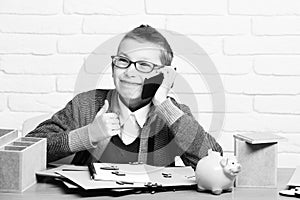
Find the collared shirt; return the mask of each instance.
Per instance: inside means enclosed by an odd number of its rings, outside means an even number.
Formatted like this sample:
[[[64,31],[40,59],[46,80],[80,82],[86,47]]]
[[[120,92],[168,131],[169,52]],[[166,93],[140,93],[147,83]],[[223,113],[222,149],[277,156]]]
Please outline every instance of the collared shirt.
[[[128,145],[132,143],[139,135],[146,121],[148,113],[149,113],[150,109],[150,103],[143,107],[133,112],[131,112],[129,108],[120,100],[119,96],[118,94],[117,101],[118,102],[113,102],[113,109],[115,112],[116,110],[119,115],[120,124],[121,128],[121,135],[119,135],[119,136],[125,145]],[[125,125],[125,123],[133,123],[133,124],[130,129],[126,129],[128,126]],[[128,121],[131,120],[131,122]]]
[[[144,128],[143,127],[146,121],[148,113],[150,110],[150,103],[143,107],[133,112],[131,112],[129,108],[120,100],[119,95],[118,98],[118,102],[120,111],[119,116],[119,118],[121,126],[125,125],[124,124],[128,119],[130,115],[134,115],[137,122],[140,128]]]

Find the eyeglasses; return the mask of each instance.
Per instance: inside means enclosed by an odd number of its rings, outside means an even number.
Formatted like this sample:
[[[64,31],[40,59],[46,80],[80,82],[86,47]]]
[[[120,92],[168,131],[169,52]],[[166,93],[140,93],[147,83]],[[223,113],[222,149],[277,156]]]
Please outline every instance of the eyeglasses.
[[[138,61],[134,62],[127,58],[122,56],[111,56],[113,65],[119,68],[124,69],[128,68],[131,64],[135,64],[134,65],[137,71],[144,73],[148,73],[152,72],[155,68],[160,69],[158,68],[163,68],[164,66],[157,65],[153,63],[146,61]]]

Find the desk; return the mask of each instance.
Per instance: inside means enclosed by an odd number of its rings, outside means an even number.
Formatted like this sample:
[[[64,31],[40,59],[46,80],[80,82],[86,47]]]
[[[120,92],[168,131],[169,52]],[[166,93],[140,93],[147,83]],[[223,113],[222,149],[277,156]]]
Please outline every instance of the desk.
[[[173,191],[164,192],[160,192],[153,194],[148,193],[134,194],[129,194],[122,196],[116,198],[119,199],[126,199],[130,200],[137,199],[165,199],[163,200],[171,199],[200,200],[198,199],[205,200],[215,199],[230,200],[246,200],[251,199],[260,200],[258,199],[267,200],[277,200],[275,199],[286,200],[296,199],[298,198],[280,196],[277,192],[285,188],[288,181],[293,173],[294,169],[278,169],[278,189],[256,188],[234,188],[233,193],[225,193],[218,196],[206,193],[199,193],[193,190],[186,190],[173,192]],[[49,183],[37,183],[22,193],[0,193],[0,200],[18,200],[22,199],[29,200],[48,200],[74,199],[78,198],[83,199],[112,199],[114,198],[108,195],[96,196],[85,197],[80,194],[66,190],[66,188],[57,184]]]

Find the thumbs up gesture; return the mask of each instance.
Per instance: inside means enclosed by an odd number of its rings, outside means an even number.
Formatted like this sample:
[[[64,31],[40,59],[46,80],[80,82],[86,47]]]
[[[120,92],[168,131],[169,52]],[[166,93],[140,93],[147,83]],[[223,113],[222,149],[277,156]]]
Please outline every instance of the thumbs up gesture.
[[[89,125],[88,130],[90,139],[93,144],[97,143],[102,140],[112,136],[120,134],[120,125],[119,116],[115,113],[107,113],[108,107],[109,109],[109,104],[108,100],[105,100],[105,102],[104,106],[100,109],[95,118],[93,122]]]

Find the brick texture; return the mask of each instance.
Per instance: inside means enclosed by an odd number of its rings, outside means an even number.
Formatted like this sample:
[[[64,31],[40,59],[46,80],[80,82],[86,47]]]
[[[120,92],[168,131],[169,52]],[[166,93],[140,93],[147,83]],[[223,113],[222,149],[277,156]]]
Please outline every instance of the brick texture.
[[[8,100],[8,105],[10,109],[11,110],[17,112],[54,112],[58,110],[58,109],[62,109],[67,102],[71,99],[73,95],[69,93],[65,94],[59,93],[60,94],[51,93],[53,94],[39,95],[23,95],[19,94],[15,95],[9,95]]]
[[[300,54],[300,37],[290,36],[283,37],[275,36],[270,36],[268,37],[234,37],[224,39],[224,50],[225,54],[234,55],[248,55],[281,54]]]
[[[31,93],[45,93],[54,92],[55,90],[55,78],[53,77],[37,76],[33,76],[27,75],[29,76],[19,75],[0,75],[0,91],[4,92]]]
[[[286,114],[300,114],[300,96],[295,96],[256,96],[254,100],[254,109],[258,112],[263,113],[267,113]]]
[[[137,0],[131,0],[130,2],[126,1],[110,0],[65,0],[64,3],[64,12],[67,14],[85,14],[83,15],[92,14],[99,14],[116,15],[120,15],[137,14],[144,13],[144,5],[143,1]]]
[[[50,55],[55,53],[56,51],[56,40],[54,37],[50,36],[44,36],[28,34],[29,35],[11,34],[1,34],[0,37],[0,44],[1,42],[0,50],[0,54],[31,54],[46,55]]]
[[[167,17],[167,29],[173,30],[183,34],[188,34],[211,35],[241,35],[249,33],[250,29],[250,19],[241,17],[215,17],[217,16],[211,17],[197,17],[193,16],[183,17],[174,17]]]
[[[299,35],[300,33],[300,17],[257,17],[253,19],[253,33],[256,35]]]
[[[300,10],[299,3],[297,0],[229,0],[229,13],[231,14],[246,15],[293,15],[300,14]]]
[[[233,134],[246,132],[277,133],[288,139],[279,145],[278,167],[294,167],[299,164],[300,142],[300,103],[300,27],[300,8],[299,0],[213,0],[209,1],[201,0],[143,0],[54,0],[50,1],[28,0],[1,0],[0,7],[0,128],[21,128],[24,120],[46,113],[58,111],[77,93],[96,88],[114,88],[111,72],[111,56],[116,54],[118,43],[124,33],[141,24],[149,24],[166,34],[174,50],[175,59],[172,65],[176,67],[178,74],[171,94],[184,103],[189,105],[194,116],[205,129],[218,139],[226,154],[233,155]],[[192,44],[185,44],[184,39],[188,39]],[[225,102],[222,98],[222,92],[225,97]],[[166,30],[171,31],[170,35]]]
[[[168,15],[172,14],[172,15],[176,14],[185,15],[222,15],[226,13],[227,8],[226,1],[210,0],[212,1],[198,0],[177,1],[167,0],[163,1],[157,0],[146,0],[146,12],[149,14],[163,14]]]
[[[9,15],[3,15],[0,19],[0,30],[5,33],[23,33],[46,34],[77,34],[81,33],[82,17],[72,16],[74,17],[66,16],[31,16]]]
[[[7,103],[7,99],[6,101],[7,97],[3,94],[0,94],[0,111],[1,111],[5,110]]]
[[[299,66],[300,64],[300,60],[299,56],[291,56],[289,55],[285,56],[279,55],[281,56],[260,56],[255,58],[254,63],[254,70],[257,74],[264,75],[285,76],[299,76],[300,74],[300,70]]]
[[[61,74],[77,74],[83,66],[84,61],[84,57],[81,55],[60,55],[42,56],[20,55],[2,55],[1,60],[0,69],[4,71],[5,73],[10,74],[38,74],[42,75]]]
[[[62,9],[63,4],[63,0],[42,1],[36,0],[27,0],[26,2],[21,0],[1,0],[0,13],[7,14],[18,14],[22,15],[26,14],[47,15],[52,15],[60,13]]]

